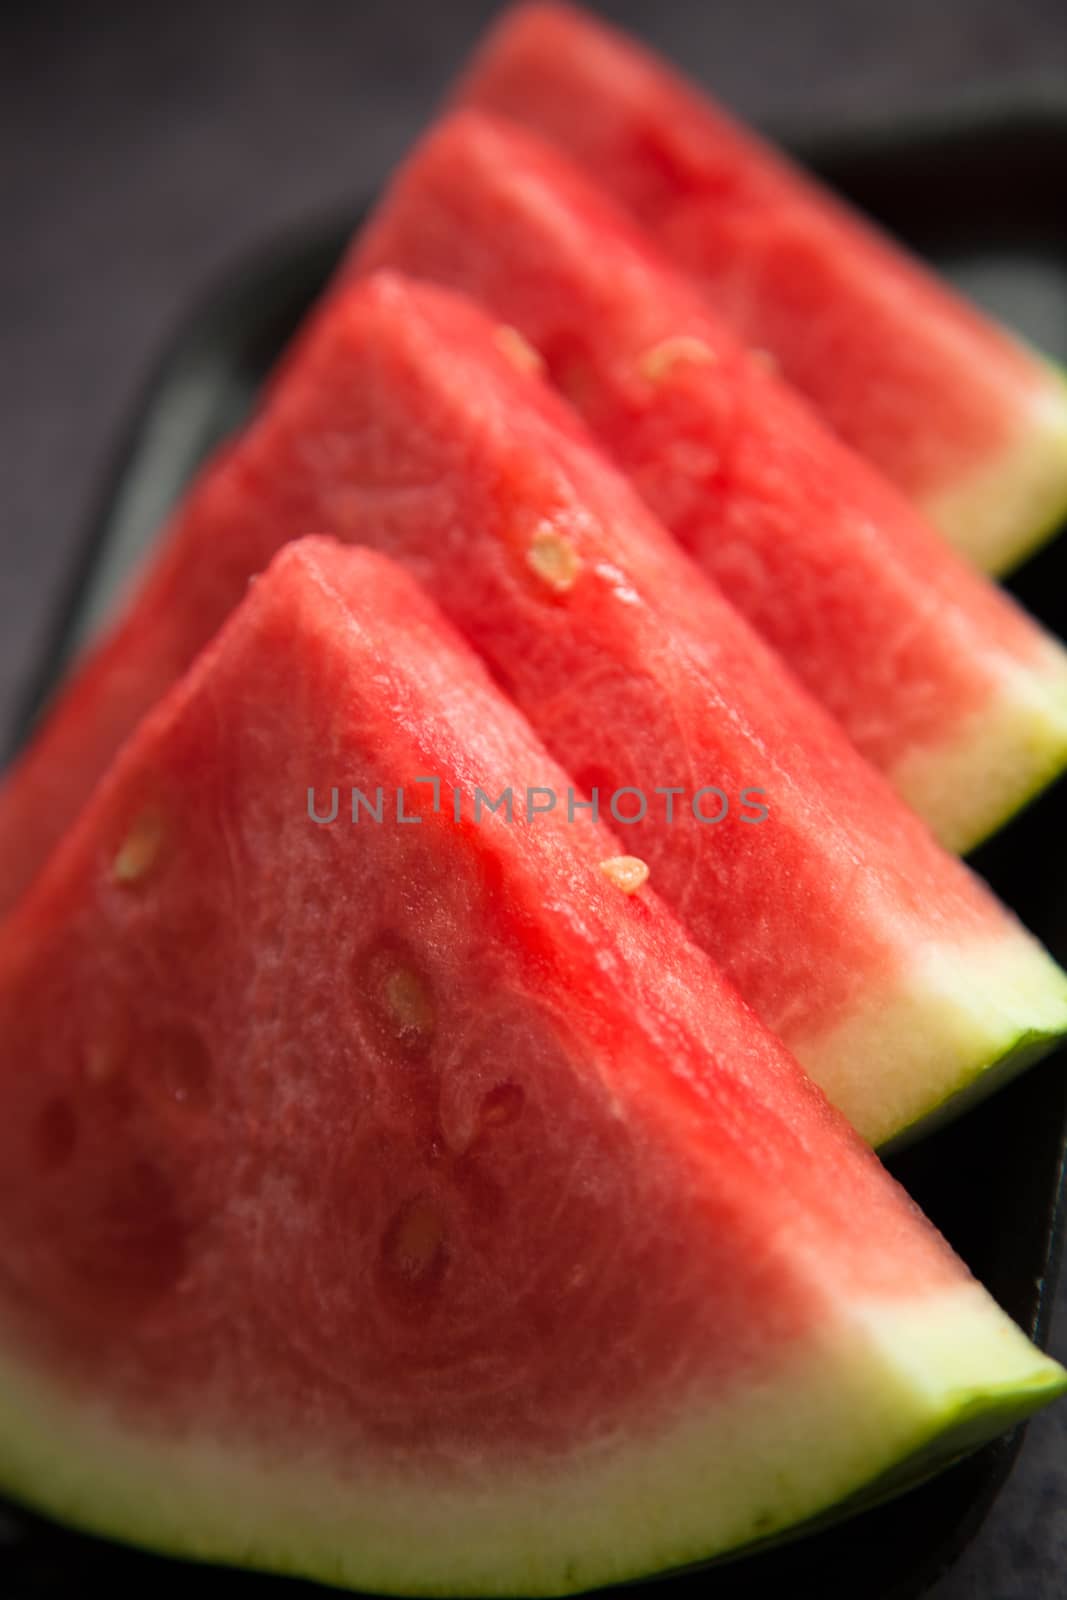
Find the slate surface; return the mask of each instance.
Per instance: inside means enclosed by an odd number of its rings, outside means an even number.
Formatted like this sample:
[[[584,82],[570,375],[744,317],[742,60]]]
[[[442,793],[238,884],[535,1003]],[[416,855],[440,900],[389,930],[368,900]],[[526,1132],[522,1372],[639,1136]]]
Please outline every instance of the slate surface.
[[[290,227],[358,202],[402,152],[494,5],[483,0],[412,0],[388,7],[347,0],[187,0],[173,7],[104,0],[92,4],[6,0],[0,86],[0,731],[9,721],[118,435],[163,338],[192,302],[241,253]],[[746,0],[745,5],[615,0],[599,7],[684,61],[744,114],[779,126],[861,126],[984,92],[1067,91],[1067,8],[1058,0],[902,0],[888,7],[840,0]],[[975,1543],[934,1593],[937,1600],[1059,1600],[1067,1594],[1067,1407],[1033,1424],[1020,1463]],[[1066,1284],[1052,1347],[1067,1360]]]

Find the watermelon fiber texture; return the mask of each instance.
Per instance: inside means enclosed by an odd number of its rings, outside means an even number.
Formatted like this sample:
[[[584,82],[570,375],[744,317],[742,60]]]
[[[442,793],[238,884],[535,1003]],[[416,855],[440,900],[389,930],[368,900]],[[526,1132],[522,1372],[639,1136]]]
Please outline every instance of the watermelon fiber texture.
[[[0,800],[0,857],[7,872],[22,873],[34,825],[73,813],[123,737],[183,670],[293,530],[327,532],[397,557],[421,580],[530,720],[552,753],[651,869],[653,886],[865,1137],[879,1144],[953,1111],[1045,1051],[1067,1024],[1067,978],[978,880],[942,848],[713,586],[594,447],[572,411],[537,377],[502,353],[494,321],[451,292],[384,274],[343,287],[309,323],[249,428],[194,485],[124,617],[80,669]]]
[[[195,664],[136,730],[33,888],[0,932],[0,1255],[0,1480],[7,1491],[80,1526],[175,1553],[402,1594],[557,1595],[723,1554],[908,1482],[1017,1421],[1063,1388],[1066,1376],[1010,1323],[647,887],[625,893],[617,839],[588,815],[471,813],[471,793],[570,783],[411,579],[379,556],[313,540],[285,548]]]
[[[1067,512],[1067,387],[1060,372],[962,299],[890,240],[635,42],[569,5],[535,3],[514,8],[495,27],[457,90],[457,99],[529,125],[567,150],[647,228],[748,344],[768,354],[841,436],[909,496],[958,549],[986,571],[1005,572],[1056,530]]]
[[[958,556],[875,471],[822,427],[811,410],[749,354],[698,293],[570,162],[525,131],[476,112],[448,117],[412,154],[352,250],[348,271],[394,268],[471,294],[526,339],[514,347],[518,361],[538,358],[647,501],[695,559],[950,849],[974,847],[1067,764],[1067,652],[1005,595]]]

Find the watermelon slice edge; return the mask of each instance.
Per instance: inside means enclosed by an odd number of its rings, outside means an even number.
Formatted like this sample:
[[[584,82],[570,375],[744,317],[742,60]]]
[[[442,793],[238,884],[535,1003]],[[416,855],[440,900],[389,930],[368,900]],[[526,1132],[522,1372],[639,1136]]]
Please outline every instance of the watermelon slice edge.
[[[494,817],[479,834],[393,826],[362,847],[307,818],[298,782],[325,751],[365,788],[421,771],[432,751],[444,780],[484,763],[487,788],[554,765],[408,580],[378,557],[312,540],[282,552],[186,679],[151,713],[0,940],[0,1003],[8,1036],[37,1043],[1,1077],[0,1479],[12,1493],[84,1527],[180,1554],[407,1594],[560,1594],[697,1561],[779,1533],[856,1491],[891,1490],[1018,1420],[1067,1386],[1067,1374],[1027,1343],[647,893],[616,894],[595,866],[611,835],[561,822],[521,831]],[[66,1046],[125,1016],[131,1040],[168,994],[172,1038],[202,1039],[206,1080],[155,1049],[107,1059]],[[404,934],[409,985],[367,993],[335,981],[368,946],[395,960]],[[452,1046],[507,989],[517,1007],[506,1054]],[[576,970],[565,1035],[542,1033],[546,949],[559,945],[557,971]],[[525,1098],[474,1134],[468,1116],[504,1070]],[[112,1179],[139,1172],[136,1210],[115,1214]],[[486,891],[535,918],[483,924]],[[582,913],[561,923],[549,887],[560,875]],[[412,872],[421,884],[417,924],[403,901]],[[127,832],[154,794],[157,827]],[[662,994],[665,956],[684,989]],[[508,1175],[524,1205],[501,1210]],[[407,1231],[397,1257],[396,1202]],[[179,1228],[183,1249],[158,1250]]]
[[[1054,532],[1067,509],[1067,389],[1053,366],[936,279],[903,249],[632,37],[581,8],[555,0],[523,0],[497,19],[455,88],[455,98],[524,123],[565,148],[619,199],[695,279],[751,346],[768,351],[786,376],[860,454],[867,455],[974,562],[994,574],[1008,571]]]

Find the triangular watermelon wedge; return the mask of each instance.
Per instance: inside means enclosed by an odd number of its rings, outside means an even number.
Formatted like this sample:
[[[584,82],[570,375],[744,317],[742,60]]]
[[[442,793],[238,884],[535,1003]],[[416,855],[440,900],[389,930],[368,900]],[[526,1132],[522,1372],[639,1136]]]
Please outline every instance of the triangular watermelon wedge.
[[[84,1527],[177,1553],[404,1594],[558,1594],[715,1556],[903,1484],[1012,1424],[1063,1389],[1067,1377],[1012,1325],[646,889],[629,898],[601,865],[619,846],[587,817],[471,815],[474,785],[489,793],[568,783],[409,579],[378,558],[316,541],[289,548],[255,587],[223,634],[134,736],[0,938],[0,1480],[9,1492]],[[352,787],[384,812],[351,821]]]
[[[352,250],[348,271],[392,268],[470,293],[524,337],[644,497],[697,561],[950,849],[971,849],[1067,765],[1067,651],[954,552],[863,460],[844,447],[785,386],[751,359],[724,323],[709,314],[699,294],[574,166],[522,129],[467,111],[446,119],[411,156]]]
[[[80,671],[0,800],[0,860],[6,873],[22,873],[31,830],[78,802],[75,784],[102,770],[120,737],[180,673],[294,529],[340,535],[402,559],[486,661],[583,793],[591,792],[650,869],[655,888],[865,1137],[878,1144],[959,1109],[1040,1055],[1067,1027],[1067,978],[975,877],[944,851],[701,573],[594,447],[568,406],[500,350],[499,329],[473,305],[446,291],[384,274],[342,288],[312,320],[249,428],[193,489],[127,614]]]
[[[955,294],[903,250],[631,39],[577,8],[540,0],[515,8],[496,25],[459,88],[459,99],[529,125],[572,153],[640,221],[751,345],[768,353],[846,441],[872,461],[974,562],[989,572],[1005,572],[1058,527],[1067,511],[1067,386],[1057,370]]]

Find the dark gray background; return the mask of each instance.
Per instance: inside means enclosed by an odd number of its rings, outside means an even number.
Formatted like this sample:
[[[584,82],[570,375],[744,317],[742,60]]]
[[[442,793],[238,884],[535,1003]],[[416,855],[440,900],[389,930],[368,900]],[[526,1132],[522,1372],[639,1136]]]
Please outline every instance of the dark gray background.
[[[135,0],[67,4],[6,2],[0,17],[0,386],[0,733],[9,720],[109,459],[155,353],[184,311],[242,253],[286,229],[357,204],[402,152],[493,7],[487,0],[417,0],[382,6],[347,0],[185,0],[172,7]],[[858,126],[997,90],[1067,89],[1067,0],[898,0],[877,5],[835,0],[724,0],[716,6],[678,0],[615,0],[599,8],[632,26],[700,74],[743,113],[778,126]],[[1067,1405],[1032,1425],[1022,1459],[975,1543],[936,1592],[936,1600],[1058,1600],[1067,1594]],[[1052,1349],[1067,1360],[1067,1294],[1063,1293]]]

